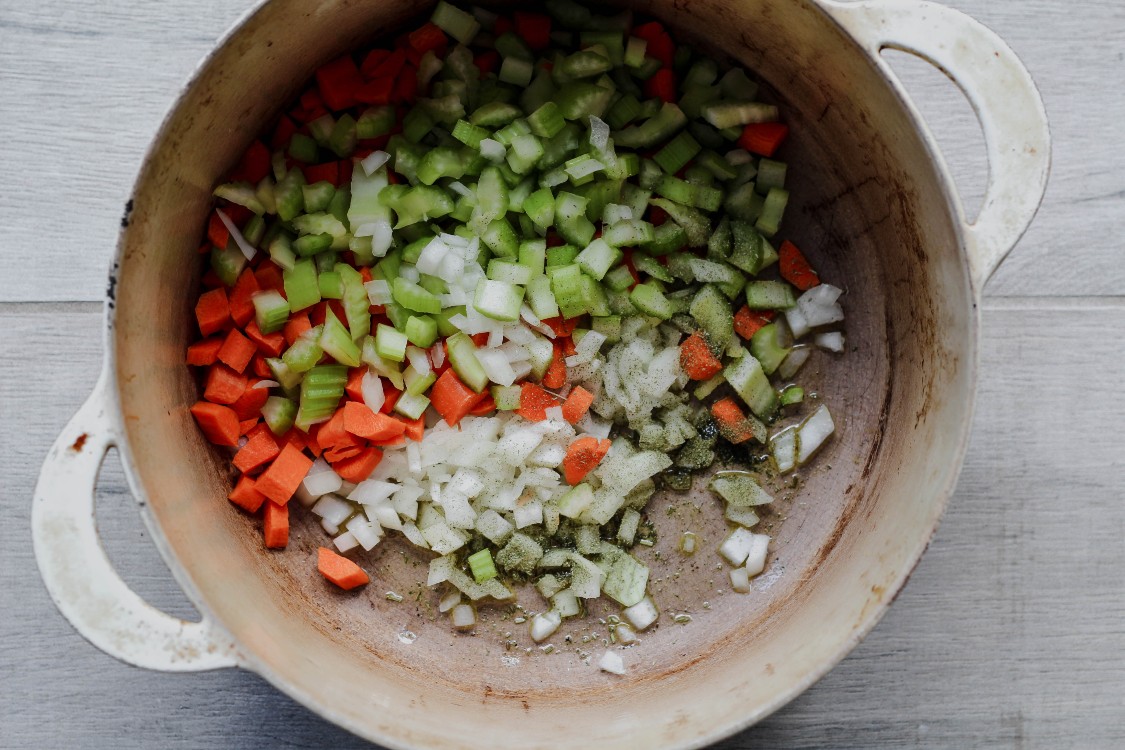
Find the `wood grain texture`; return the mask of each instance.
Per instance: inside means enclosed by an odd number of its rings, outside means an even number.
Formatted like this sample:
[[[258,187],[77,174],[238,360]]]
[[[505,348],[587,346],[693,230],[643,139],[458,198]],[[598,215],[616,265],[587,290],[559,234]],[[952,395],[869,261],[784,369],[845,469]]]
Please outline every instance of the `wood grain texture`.
[[[93,5],[73,0],[49,0],[33,3],[0,2],[0,61],[6,97],[0,125],[0,161],[12,174],[26,176],[20,190],[0,192],[0,210],[8,236],[35,248],[26,271],[53,281],[38,288],[9,273],[0,277],[0,300],[100,300],[122,210],[148,142],[181,86],[218,37],[252,4],[251,0],[185,0],[173,4],[154,0],[111,0]],[[1030,232],[999,271],[987,292],[996,295],[1113,295],[1125,288],[1125,267],[1119,261],[1118,239],[1125,231],[1125,150],[1120,148],[1125,101],[1118,82],[1125,78],[1125,5],[1111,0],[1089,0],[1068,4],[1042,0],[956,0],[949,4],[982,20],[1004,37],[1024,59],[1044,94],[1054,137],[1054,167],[1046,202]],[[979,127],[957,89],[926,63],[901,61],[898,68],[938,138],[972,214],[981,201],[987,173]]]
[[[1125,422],[1121,345],[1113,336],[1090,337],[1090,329],[1125,330],[1125,300],[1098,303],[1029,300],[999,301],[984,306],[982,376],[973,436],[961,481],[934,543],[888,616],[858,648],[819,684],[761,725],[716,746],[721,749],[838,747],[1048,747],[1115,748],[1125,743],[1125,545],[1125,457],[1107,427]],[[4,498],[9,522],[0,527],[0,587],[6,599],[0,623],[0,747],[140,748],[370,747],[300,707],[252,674],[234,671],[182,676],[150,673],[122,665],[88,645],[57,613],[38,580],[28,533],[29,499],[44,451],[94,383],[100,356],[100,314],[30,309],[7,314],[0,336],[0,413],[23,428],[0,432],[0,451],[7,463]],[[116,462],[110,460],[100,481],[98,519],[108,552],[127,582],[155,605],[185,618],[193,612],[150,543]]]

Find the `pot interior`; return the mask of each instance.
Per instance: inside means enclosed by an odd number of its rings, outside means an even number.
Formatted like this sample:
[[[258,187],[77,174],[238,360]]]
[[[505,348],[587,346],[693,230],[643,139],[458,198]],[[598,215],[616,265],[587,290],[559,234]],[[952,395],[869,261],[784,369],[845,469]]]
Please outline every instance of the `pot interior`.
[[[290,545],[280,553],[263,549],[259,524],[228,503],[228,458],[202,441],[186,409],[198,396],[182,354],[194,331],[193,305],[200,272],[198,246],[213,186],[281,105],[288,102],[319,63],[402,26],[429,3],[276,0],[253,14],[207,61],[170,114],[140,175],[121,243],[112,335],[128,465],[172,566],[192,596],[236,637],[253,668],[299,700],[363,736],[394,747],[465,748],[486,737],[493,748],[536,748],[595,738],[605,747],[699,745],[766,715],[820,676],[869,629],[903,582],[929,539],[959,467],[971,404],[975,355],[975,315],[961,243],[943,185],[914,124],[875,66],[817,5],[807,2],[653,2],[645,8],[709,51],[741,61],[763,82],[791,125],[791,139],[779,157],[789,162],[791,201],[783,232],[804,250],[824,280],[845,288],[847,356],[815,352],[800,379],[830,406],[838,433],[795,487],[774,486],[778,501],[761,524],[775,539],[767,569],[747,595],[733,594],[716,550],[727,531],[719,506],[697,477],[694,493],[657,495],[648,509],[659,543],[636,553],[653,568],[653,591],[664,612],[658,626],[622,654],[630,672],[621,678],[597,670],[611,608],[595,605],[584,619],[568,621],[549,642],[557,649],[549,655],[535,647],[513,608],[487,608],[474,634],[454,634],[424,584],[426,556],[394,540],[382,542],[366,559],[374,582],[357,593],[338,593],[316,573],[315,554],[329,540],[309,513],[295,507]],[[701,549],[690,559],[677,552],[677,540],[688,529],[700,536]],[[525,589],[518,600],[529,612],[547,608],[534,589]],[[688,624],[673,623],[673,614],[690,614]]]

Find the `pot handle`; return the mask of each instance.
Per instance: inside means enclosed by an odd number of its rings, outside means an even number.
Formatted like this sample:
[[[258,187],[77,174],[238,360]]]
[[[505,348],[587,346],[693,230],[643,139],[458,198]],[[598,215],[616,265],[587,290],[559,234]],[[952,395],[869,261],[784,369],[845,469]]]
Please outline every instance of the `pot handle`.
[[[122,581],[100,545],[95,522],[95,485],[105,454],[117,441],[111,411],[107,373],[105,369],[91,395],[59,435],[44,462],[35,491],[32,513],[32,535],[37,562],[44,582],[57,607],[78,632],[103,651],[129,664],[159,671],[178,672],[200,671],[240,665],[231,637],[205,615],[197,624],[170,616],[146,603]]]
[[[991,30],[960,11],[926,0],[866,0],[844,3],[833,0],[822,0],[824,7],[867,51],[897,88],[920,124],[923,120],[880,52],[890,47],[922,58],[946,74],[969,100],[982,126],[991,171],[983,205],[974,223],[962,219],[966,231],[972,280],[977,293],[1026,230],[1042,201],[1050,166],[1050,133],[1042,99],[1028,71],[1007,44]]]

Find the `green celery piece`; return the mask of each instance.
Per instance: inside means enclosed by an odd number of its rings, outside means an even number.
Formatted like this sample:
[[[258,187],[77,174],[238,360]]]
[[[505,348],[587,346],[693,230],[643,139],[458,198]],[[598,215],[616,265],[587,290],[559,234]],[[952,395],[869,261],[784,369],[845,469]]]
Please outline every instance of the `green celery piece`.
[[[349,367],[358,367],[360,363],[360,350],[353,341],[347,329],[336,317],[330,308],[327,312],[321,336],[318,342],[321,348],[336,361]]]
[[[512,225],[504,216],[490,223],[481,237],[482,244],[498,256],[509,258],[517,256],[519,239]]]
[[[309,258],[318,254],[330,248],[334,241],[332,235],[325,233],[319,234],[305,234],[299,237],[293,242],[292,246],[299,256],[303,258]]]
[[[613,291],[620,291],[628,289],[634,283],[634,279],[628,267],[624,265],[619,265],[612,270],[604,277],[603,281],[608,288]],[[637,256],[635,254],[634,263]]]
[[[610,246],[603,238],[594,239],[577,257],[576,261],[585,273],[596,280],[602,280],[611,267],[621,259],[622,253],[614,247]]]
[[[768,237],[774,236],[779,229],[789,197],[788,191],[775,187],[768,190],[761,213],[755,224],[755,228]]]
[[[526,290],[527,299],[533,313],[541,320],[552,318],[558,316],[560,311],[551,286],[551,279],[545,275],[540,275],[532,278],[528,284]]]
[[[532,269],[520,263],[500,258],[494,258],[488,263],[487,273],[488,279],[526,286],[530,281],[533,275]]]
[[[441,303],[437,296],[427,291],[418,284],[401,277],[396,277],[392,284],[392,295],[395,302],[408,310],[424,313],[439,313],[441,309]]]
[[[796,385],[788,385],[781,393],[779,399],[781,406],[787,406],[801,403],[804,399],[804,389]]]
[[[653,255],[670,255],[674,258],[679,256],[678,252],[688,244],[687,234],[683,228],[673,221],[668,221],[654,229],[653,240],[644,245],[644,250]]]
[[[394,108],[389,105],[370,107],[362,113],[356,123],[356,134],[359,139],[373,139],[386,134],[392,130],[396,119]]]
[[[260,215],[266,212],[266,208],[258,198],[255,187],[246,182],[238,182],[219,185],[213,192],[216,197],[224,199],[247,208],[255,214]]]
[[[233,242],[226,248],[212,247],[210,261],[211,267],[219,277],[223,284],[229,287],[233,286],[247,264],[247,259]]]
[[[348,158],[355,149],[357,142],[357,121],[349,114],[345,113],[336,122],[328,139],[328,146],[339,158]]]
[[[405,353],[408,342],[407,336],[394,328],[380,323],[376,328],[375,340],[375,350],[380,358],[394,362],[401,362],[405,360]]]
[[[593,116],[601,117],[607,108],[613,96],[613,90],[596,84],[583,81],[575,81],[562,85],[554,98],[565,120],[578,120]]]
[[[782,346],[779,340],[779,329],[776,323],[770,323],[755,332],[751,339],[750,351],[753,356],[758,359],[767,375],[774,373],[790,352],[790,348]]]
[[[272,433],[276,436],[280,436],[287,432],[293,425],[297,410],[297,404],[291,400],[280,396],[269,396],[261,410],[263,418]]]
[[[524,213],[541,229],[547,229],[553,224],[555,216],[555,198],[550,188],[544,187],[530,194],[523,202]]]
[[[566,122],[557,104],[553,101],[547,101],[528,116],[527,120],[532,133],[537,136],[549,139],[554,137],[566,126]]]
[[[546,255],[546,244],[545,240],[525,240],[519,244],[518,259],[519,264],[530,269],[532,276],[544,274]]]
[[[286,351],[282,356],[282,361],[289,370],[294,373],[304,373],[313,368],[322,357],[323,351],[318,342],[323,328],[321,324],[302,333]]]
[[[304,259],[298,261],[291,270],[283,272],[283,279],[285,294],[292,312],[297,312],[313,305],[321,301],[316,269],[314,261],[310,259]]]
[[[786,282],[768,280],[766,281],[749,281],[746,286],[746,303],[750,309],[787,309],[796,305],[796,299],[792,289]]]
[[[479,107],[470,115],[469,120],[472,124],[483,128],[494,129],[500,128],[521,116],[523,112],[515,105],[503,102],[490,102]]]
[[[289,143],[288,154],[294,159],[301,162],[309,164],[318,162],[318,144],[313,138],[299,133],[293,135]]]
[[[480,29],[480,24],[472,14],[454,6],[443,0],[439,0],[431,16],[431,22],[462,44],[468,45],[474,38]]]
[[[456,333],[459,329],[448,320],[455,315],[463,315],[467,312],[465,306],[455,306],[442,309],[441,313],[433,316],[437,326],[438,334],[443,337],[447,337]]]
[[[701,247],[706,245],[711,232],[710,220],[700,210],[661,198],[652,198],[649,203],[665,210],[679,226],[684,229],[690,247]]]
[[[342,301],[349,330],[353,341],[358,341],[369,334],[371,324],[370,305],[367,293],[363,283],[363,278],[359,271],[346,264],[336,264],[335,271],[340,275],[343,287],[343,294]]]
[[[666,267],[650,256],[642,253],[635,253],[633,256],[633,262],[634,266],[639,273],[644,273],[653,278],[666,283],[672,283],[674,279]],[[632,281],[630,274],[630,286]]]
[[[579,252],[575,246],[567,244],[553,247],[546,248],[546,266],[548,269],[555,266],[564,266],[573,264]]]
[[[498,576],[498,572],[494,563],[490,550],[486,548],[480,550],[467,558],[468,563],[472,574],[477,583],[482,583]]]
[[[438,147],[427,151],[420,161],[417,171],[418,179],[425,185],[432,185],[440,178],[460,179],[464,174],[467,160],[459,150],[446,147]]]
[[[668,140],[687,124],[687,117],[684,113],[676,104],[665,103],[656,115],[650,118],[640,125],[632,125],[623,130],[615,132],[613,136],[616,144],[620,147],[641,149],[650,148],[661,142]]]
[[[576,264],[553,267],[548,275],[550,280],[551,289],[561,313],[566,318],[573,318],[588,312],[582,281],[586,277],[583,273],[581,267]]]
[[[318,276],[318,285],[322,299],[342,299],[343,293],[343,287],[341,279],[338,273],[331,271],[329,272],[321,272]]]
[[[656,286],[650,283],[643,283],[636,285],[630,294],[630,298],[636,308],[643,313],[665,320],[671,318],[675,311],[672,304]]]
[[[514,322],[519,320],[520,307],[523,301],[525,291],[523,287],[502,281],[487,279],[482,279],[478,284],[475,291],[473,304],[475,309],[483,315],[492,319],[508,322]]]
[[[726,366],[723,372],[724,378],[755,415],[762,419],[770,419],[779,407],[779,400],[760,362],[749,353]]]
[[[446,342],[450,364],[457,376],[468,386],[478,393],[483,391],[490,381],[476,356],[476,346],[468,335],[459,331],[447,338]]]
[[[255,320],[261,333],[266,334],[272,333],[282,329],[288,320],[290,309],[288,301],[277,291],[271,289],[254,294],[252,300],[255,310]]]
[[[733,238],[730,217],[724,216],[720,221],[709,239],[707,244],[708,250],[708,256],[714,259],[727,260],[731,257]]]
[[[691,302],[688,312],[699,325],[709,343],[717,350],[724,351],[734,336],[733,321],[733,314],[730,302],[715,285],[706,284],[696,293]]]
[[[271,373],[273,378],[278,382],[281,388],[287,391],[291,390],[299,386],[303,378],[303,373],[292,371],[283,359],[279,358],[266,358],[265,362]]]
[[[405,334],[410,343],[423,348],[427,348],[433,345],[437,339],[438,333],[438,326],[434,318],[426,315],[409,317],[405,326]]]
[[[752,275],[756,275],[762,270],[777,260],[777,253],[770,244],[749,222],[735,220],[730,222],[732,251],[727,261],[738,268]]]

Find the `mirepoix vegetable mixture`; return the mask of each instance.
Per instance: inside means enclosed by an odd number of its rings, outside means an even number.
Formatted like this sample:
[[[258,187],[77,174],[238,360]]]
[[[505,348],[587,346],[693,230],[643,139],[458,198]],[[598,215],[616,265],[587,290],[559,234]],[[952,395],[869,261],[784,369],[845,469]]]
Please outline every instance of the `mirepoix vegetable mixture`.
[[[716,551],[728,562],[732,589],[745,593],[766,564],[770,537],[753,532],[760,508],[772,500],[756,471],[789,472],[807,462],[835,428],[827,407],[794,380],[814,348],[843,352],[841,290],[822,282],[796,246],[782,238],[787,165],[778,156],[788,132],[775,106],[757,101],[759,86],[740,68],[719,63],[676,41],[660,23],[624,13],[603,17],[569,0],[555,0],[541,13],[499,14],[439,2],[428,21],[383,46],[333,60],[247,152],[220,187],[200,252],[209,266],[195,310],[201,337],[187,349],[187,363],[199,369],[204,394],[190,410],[209,441],[230,448],[239,477],[229,501],[263,521],[265,547],[285,548],[293,499],[316,515],[328,536],[316,564],[325,579],[346,590],[380,575],[364,553],[392,535],[433,552],[428,579],[456,628],[472,629],[477,606],[514,599],[513,582],[532,581],[543,598],[528,603],[531,639],[543,643],[590,598],[607,597],[622,607],[612,639],[627,646],[658,619],[658,604],[648,594],[649,569],[633,555],[650,500],[658,490],[684,491],[721,456],[738,456],[751,471],[718,471],[708,481],[732,529]],[[607,652],[602,668],[622,670],[619,654]],[[684,555],[697,551],[689,533],[678,544]]]

